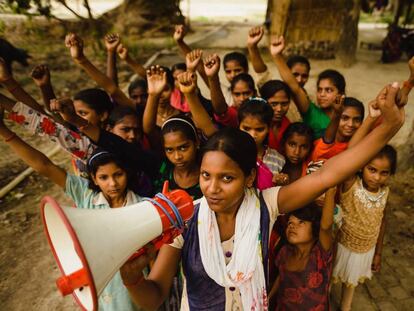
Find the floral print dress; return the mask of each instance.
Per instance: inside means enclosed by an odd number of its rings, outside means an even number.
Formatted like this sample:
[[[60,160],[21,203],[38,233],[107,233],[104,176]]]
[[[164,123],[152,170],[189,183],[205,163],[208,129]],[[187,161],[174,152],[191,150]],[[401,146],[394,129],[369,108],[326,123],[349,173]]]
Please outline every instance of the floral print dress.
[[[287,260],[294,250],[291,245],[286,245],[282,248],[277,257],[275,262],[276,266],[279,270],[279,287],[277,293],[277,300],[276,311],[284,311],[288,310],[297,311],[301,310],[312,311],[321,311],[330,310],[329,305],[329,287],[332,271],[332,260],[333,256],[332,251],[325,251],[319,242],[316,242],[311,251],[307,265],[303,271],[289,271],[287,268]]]

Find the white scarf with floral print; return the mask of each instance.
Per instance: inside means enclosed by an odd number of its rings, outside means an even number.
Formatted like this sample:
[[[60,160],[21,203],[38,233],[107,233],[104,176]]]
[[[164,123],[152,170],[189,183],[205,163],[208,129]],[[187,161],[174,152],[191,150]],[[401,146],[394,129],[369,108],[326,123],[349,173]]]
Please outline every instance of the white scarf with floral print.
[[[234,248],[230,262],[226,266],[217,222],[215,213],[209,207],[207,201],[204,197],[201,200],[198,217],[198,227],[199,243],[202,262],[205,270],[209,277],[222,287],[238,287],[241,294],[241,298],[244,310],[251,311],[268,310],[267,296],[262,258],[260,235],[260,203],[256,193],[252,190],[246,190],[244,199],[237,213],[234,240]]]

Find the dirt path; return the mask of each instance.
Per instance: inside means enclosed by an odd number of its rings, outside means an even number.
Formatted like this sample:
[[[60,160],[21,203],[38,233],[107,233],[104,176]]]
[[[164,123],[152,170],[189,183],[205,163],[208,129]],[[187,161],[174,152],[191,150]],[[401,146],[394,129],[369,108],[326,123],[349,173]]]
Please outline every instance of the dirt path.
[[[63,204],[70,204],[60,189],[35,173],[0,203],[0,242],[2,246],[0,253],[0,310],[78,310],[70,297],[60,298],[53,281],[59,274],[45,239],[39,215],[39,200],[45,195],[51,195]],[[413,223],[414,210],[413,191],[414,173],[398,174],[394,184],[387,218],[389,222],[385,248],[383,270],[374,280],[359,288],[357,292],[355,310],[414,310],[414,271],[412,267],[414,255],[413,242],[414,238]],[[359,50],[358,61],[352,68],[342,68],[333,61],[311,61],[312,67],[311,78],[308,84],[308,92],[314,95],[316,76],[322,69],[335,68],[344,73],[348,84],[348,95],[357,97],[365,102],[374,97],[382,86],[394,80],[403,81],[408,75],[407,67],[404,61],[389,65],[383,65],[378,62],[379,52],[375,51]],[[218,50],[221,55],[237,47],[243,48],[249,24],[231,24],[212,36],[196,44],[208,51]],[[82,74],[70,64],[69,57],[65,54],[60,58],[56,57],[63,52],[53,47],[52,69],[66,72],[66,76],[58,74],[59,83],[69,89],[78,89],[83,82]],[[0,187],[25,168],[21,162],[15,161],[15,157],[4,143],[0,141]],[[408,108],[408,121],[402,130],[393,142],[402,145],[411,126],[414,109],[412,104]],[[363,40],[380,40],[383,31],[360,30]],[[45,140],[24,135],[26,139],[44,151],[52,147]],[[52,160],[69,168],[67,153],[61,152]],[[169,65],[180,60],[179,56],[166,56],[159,59],[160,63]],[[39,50],[34,54],[44,61],[48,57]],[[196,26],[197,31],[208,31],[212,26]],[[278,76],[273,66],[268,62],[270,70]]]

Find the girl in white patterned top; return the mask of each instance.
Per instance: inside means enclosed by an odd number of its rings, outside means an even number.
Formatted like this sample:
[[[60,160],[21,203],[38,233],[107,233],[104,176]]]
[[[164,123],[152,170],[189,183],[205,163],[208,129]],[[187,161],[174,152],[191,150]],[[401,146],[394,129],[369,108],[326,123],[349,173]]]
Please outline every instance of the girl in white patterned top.
[[[381,265],[381,257],[385,227],[385,220],[384,215],[389,189],[386,184],[391,175],[395,174],[397,155],[395,149],[387,144],[368,164],[364,166],[360,175],[356,175],[345,181],[341,188],[340,203],[343,216],[341,226],[338,233],[338,248],[334,265],[333,276],[334,281],[342,281],[342,287],[341,310],[346,311],[351,309],[353,294],[356,286],[361,282],[372,277],[372,272],[379,272]]]

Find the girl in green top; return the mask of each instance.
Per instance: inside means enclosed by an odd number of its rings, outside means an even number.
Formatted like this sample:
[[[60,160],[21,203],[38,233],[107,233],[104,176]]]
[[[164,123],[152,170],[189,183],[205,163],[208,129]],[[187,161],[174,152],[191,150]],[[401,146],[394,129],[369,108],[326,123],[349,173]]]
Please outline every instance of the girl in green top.
[[[315,135],[314,139],[320,138],[329,124],[334,114],[333,104],[345,94],[345,89],[346,83],[342,74],[335,70],[329,69],[324,71],[319,74],[317,82],[317,105],[310,100],[306,92],[298,82],[283,58],[281,54],[285,46],[284,37],[273,38],[270,47],[270,52],[282,78],[288,85],[292,92],[294,101],[303,118],[304,123],[311,127]]]

